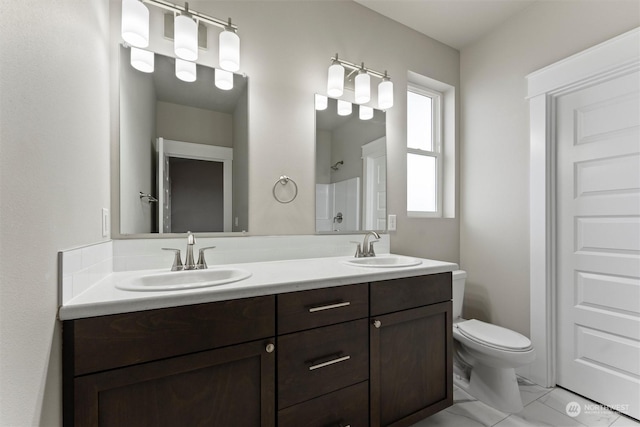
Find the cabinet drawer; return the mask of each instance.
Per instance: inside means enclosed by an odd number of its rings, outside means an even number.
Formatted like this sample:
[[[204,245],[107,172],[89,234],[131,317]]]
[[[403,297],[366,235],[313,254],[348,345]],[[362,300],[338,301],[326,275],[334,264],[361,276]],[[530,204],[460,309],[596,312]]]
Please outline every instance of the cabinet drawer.
[[[277,296],[278,333],[282,334],[363,318],[368,316],[368,287],[366,283],[360,284],[288,293]]]
[[[366,380],[369,372],[368,341],[368,319],[364,319],[286,335],[278,337],[277,351],[278,375],[278,408],[281,409],[345,387]]]
[[[278,427],[324,427],[328,426],[335,427],[341,426],[360,427],[365,427],[369,426],[368,413],[368,397],[369,393],[368,382],[363,382],[282,410],[278,414]]]
[[[371,315],[373,316],[451,300],[452,296],[452,272],[447,272],[421,276],[396,279],[374,282],[371,285]]]
[[[73,347],[67,349],[73,360],[73,367],[72,371],[74,376],[186,354],[264,338],[275,335],[275,296],[260,297],[144,311],[68,321],[64,322],[64,345]]]

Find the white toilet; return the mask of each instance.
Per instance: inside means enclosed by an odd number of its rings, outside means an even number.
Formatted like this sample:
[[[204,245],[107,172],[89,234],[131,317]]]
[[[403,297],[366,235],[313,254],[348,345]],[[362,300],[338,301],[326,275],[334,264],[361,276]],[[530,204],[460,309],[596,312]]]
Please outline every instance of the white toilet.
[[[535,352],[528,338],[514,331],[474,319],[466,320],[461,317],[465,285],[467,275],[465,271],[453,271],[453,327],[454,349],[454,383],[479,400],[503,412],[513,413],[521,411],[523,407],[514,368],[531,363],[535,358]]]

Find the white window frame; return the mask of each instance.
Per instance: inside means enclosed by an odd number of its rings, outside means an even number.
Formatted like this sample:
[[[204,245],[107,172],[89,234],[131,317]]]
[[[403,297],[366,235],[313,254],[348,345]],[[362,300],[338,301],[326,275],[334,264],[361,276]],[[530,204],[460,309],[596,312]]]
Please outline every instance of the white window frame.
[[[443,115],[442,117],[444,95],[440,92],[426,87],[413,84],[407,84],[407,92],[412,92],[432,99],[432,133],[433,151],[411,148],[407,147],[407,155],[412,154],[436,158],[436,187],[435,191],[436,197],[436,211],[415,211],[407,210],[407,217],[428,218],[439,218],[443,216],[443,155],[444,151],[443,142],[443,134],[442,130],[443,124]],[[407,181],[407,199],[409,184]]]

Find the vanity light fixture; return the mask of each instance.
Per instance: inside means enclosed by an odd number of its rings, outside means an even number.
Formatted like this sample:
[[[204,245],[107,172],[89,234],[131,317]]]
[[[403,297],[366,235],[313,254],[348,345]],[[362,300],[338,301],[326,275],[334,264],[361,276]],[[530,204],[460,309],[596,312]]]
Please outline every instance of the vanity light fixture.
[[[370,101],[370,77],[364,68],[364,62],[355,78],[355,102],[358,104],[364,104]]]
[[[368,106],[360,105],[359,108],[359,119],[364,120],[369,120],[373,118],[374,114],[373,108]]]
[[[198,24],[192,17],[188,10],[188,3],[185,3],[185,11],[181,14],[176,14],[174,18],[174,52],[178,58],[189,61],[195,61],[198,57]]]
[[[316,94],[315,97],[315,109],[319,111],[324,110],[328,107],[328,99],[325,95]]]
[[[228,24],[219,36],[219,64],[222,69],[233,72],[238,71],[240,67],[239,50],[240,41],[238,36],[232,26],[231,20],[229,17]]]
[[[337,98],[343,95],[344,86],[345,68],[340,64],[337,53],[336,56],[333,60],[328,70],[327,94],[331,97]]]
[[[197,80],[196,62],[186,61],[176,57],[175,64],[175,69],[176,77],[183,81],[188,82],[193,82]]]
[[[370,82],[370,75],[383,80],[378,86],[378,108],[385,110],[393,106],[393,85],[386,71],[383,73],[369,68],[365,68],[364,63],[360,65],[347,61],[338,58],[338,53],[334,57],[330,57],[331,65],[329,68],[329,72],[327,90],[328,95],[335,98],[341,97],[343,93],[345,74],[345,69],[351,70],[345,78],[350,79],[355,73],[355,103],[362,104],[369,102],[371,97]]]
[[[130,53],[130,63],[132,67],[142,72],[147,73],[152,73],[154,70],[154,54],[153,52],[137,48],[132,46]]]
[[[216,68],[215,71],[215,86],[222,90],[229,90],[233,89],[233,81],[234,75],[232,72]]]
[[[385,71],[382,81],[378,86],[378,100],[379,108],[383,110],[388,109],[392,107],[394,102],[393,95],[393,84],[387,74],[387,71]]]
[[[146,5],[151,5],[171,12],[174,16],[174,26],[173,30],[174,44],[174,52],[177,57],[184,60],[195,61],[198,57],[198,23],[215,26],[222,29],[219,39],[219,66],[228,71],[238,71],[240,67],[239,38],[237,34],[238,26],[232,23],[230,18],[226,21],[189,9],[189,4],[185,3],[184,7],[162,0],[122,0],[122,22],[121,35],[127,45],[142,48],[149,46],[149,10]]]
[[[341,100],[337,100],[337,111],[338,115],[343,116],[347,116],[351,114],[352,112],[352,103],[347,101]]]
[[[121,34],[124,41],[130,45],[135,47],[142,48],[147,47],[149,43],[149,10],[140,0],[122,0],[122,7]]]

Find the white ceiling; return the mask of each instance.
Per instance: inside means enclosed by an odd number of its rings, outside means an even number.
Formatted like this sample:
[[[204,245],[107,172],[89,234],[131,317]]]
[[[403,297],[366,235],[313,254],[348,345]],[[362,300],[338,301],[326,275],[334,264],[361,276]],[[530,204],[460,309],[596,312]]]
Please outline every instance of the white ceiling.
[[[536,0],[354,0],[358,3],[385,16],[454,48],[460,50],[468,44],[488,33],[491,29],[505,21],[511,16],[527,7]]]

